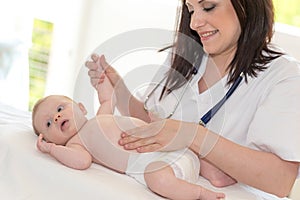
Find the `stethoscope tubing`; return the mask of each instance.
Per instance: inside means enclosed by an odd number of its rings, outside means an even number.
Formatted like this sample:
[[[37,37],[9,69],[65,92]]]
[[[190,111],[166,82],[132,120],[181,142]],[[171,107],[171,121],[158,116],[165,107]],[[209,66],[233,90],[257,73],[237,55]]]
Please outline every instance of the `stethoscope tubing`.
[[[206,125],[218,111],[229,98],[234,92],[240,84],[243,79],[242,72],[239,77],[236,79],[223,98],[214,106],[207,112],[202,116],[198,123],[203,126],[205,127]],[[171,118],[174,114],[180,103],[186,91],[188,86],[191,82],[197,72],[197,69],[193,68],[195,69],[192,76],[189,81],[185,84],[184,88],[180,95],[180,97],[174,107],[171,113],[166,117],[165,116],[166,119]],[[148,112],[149,112],[149,108],[147,106],[148,100],[162,83],[166,80],[167,76],[165,76],[152,90],[146,97],[144,103],[144,110]]]

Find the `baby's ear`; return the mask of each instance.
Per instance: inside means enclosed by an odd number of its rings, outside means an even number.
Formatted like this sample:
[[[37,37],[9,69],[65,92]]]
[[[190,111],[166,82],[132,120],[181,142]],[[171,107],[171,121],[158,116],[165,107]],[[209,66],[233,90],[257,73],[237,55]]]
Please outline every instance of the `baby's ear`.
[[[80,109],[83,113],[85,116],[87,114],[87,110],[86,109],[82,103],[78,103],[78,105]]]
[[[45,134],[41,133],[39,135],[40,138],[41,136],[43,141],[47,142],[49,141],[45,138]]]

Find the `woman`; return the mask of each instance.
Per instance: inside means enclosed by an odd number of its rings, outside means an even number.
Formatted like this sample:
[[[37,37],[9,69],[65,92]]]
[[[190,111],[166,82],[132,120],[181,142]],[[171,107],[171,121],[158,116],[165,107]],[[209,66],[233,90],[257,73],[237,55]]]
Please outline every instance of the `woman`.
[[[218,172],[228,174],[232,179],[254,188],[258,196],[262,196],[267,199],[273,199],[288,196],[296,178],[299,174],[300,150],[299,146],[300,136],[299,132],[300,128],[300,76],[299,63],[270,45],[273,31],[274,16],[272,0],[251,1],[241,0],[183,0],[182,9],[180,13],[177,39],[172,47],[175,52],[165,86],[158,101],[168,97],[172,93],[184,87],[186,80],[190,81],[191,87],[196,87],[198,92],[197,104],[184,104],[184,109],[192,110],[189,115],[198,116],[197,120],[186,122],[184,113],[181,120],[175,116],[158,123],[154,122],[144,127],[133,130],[129,133],[123,133],[119,143],[126,149],[135,149],[139,152],[166,151],[188,147],[205,160],[205,164],[211,167],[215,165]],[[97,85],[99,75],[96,69],[99,64],[104,68],[111,82],[115,86],[118,103],[118,108],[122,114],[134,116],[149,122],[152,116],[144,110],[144,102],[140,102],[131,95],[119,76],[112,67],[107,64],[103,56],[99,59],[94,55],[94,62],[87,62],[92,84]],[[223,112],[219,111],[209,119],[201,117],[214,105],[208,104],[201,104],[201,98],[206,98],[208,92],[215,95],[213,89],[216,85],[222,86],[225,91],[233,87],[233,93],[221,107]],[[198,59],[202,61],[198,71],[202,70],[203,74],[195,73]],[[185,35],[197,42],[188,42],[179,35]],[[176,69],[185,79],[180,79],[173,74]],[[183,95],[182,101],[188,102],[190,95]],[[222,91],[214,97],[220,99],[225,95]],[[195,43],[203,47],[204,52]]]

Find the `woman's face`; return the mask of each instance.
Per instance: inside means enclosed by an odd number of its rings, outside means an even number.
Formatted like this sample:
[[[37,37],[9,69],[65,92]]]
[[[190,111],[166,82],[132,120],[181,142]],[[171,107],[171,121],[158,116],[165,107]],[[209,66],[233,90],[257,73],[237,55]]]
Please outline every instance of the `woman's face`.
[[[239,37],[241,33],[241,29],[239,21],[235,11],[230,0],[186,0],[186,4],[191,15],[191,20],[190,27],[197,32],[200,37],[205,52],[212,56],[228,54],[235,52],[237,48],[237,44]]]

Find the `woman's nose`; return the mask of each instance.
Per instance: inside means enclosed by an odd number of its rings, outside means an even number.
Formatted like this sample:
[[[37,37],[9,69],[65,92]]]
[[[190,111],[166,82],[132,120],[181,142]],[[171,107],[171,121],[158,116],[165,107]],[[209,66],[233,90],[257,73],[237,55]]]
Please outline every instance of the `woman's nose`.
[[[199,11],[194,11],[193,15],[191,16],[190,27],[193,31],[194,29],[196,32],[199,27],[203,27],[204,26],[206,22],[204,17],[202,12],[201,14]]]
[[[57,123],[59,119],[60,117],[61,119],[61,114],[59,113],[55,115],[54,118],[54,123]]]

